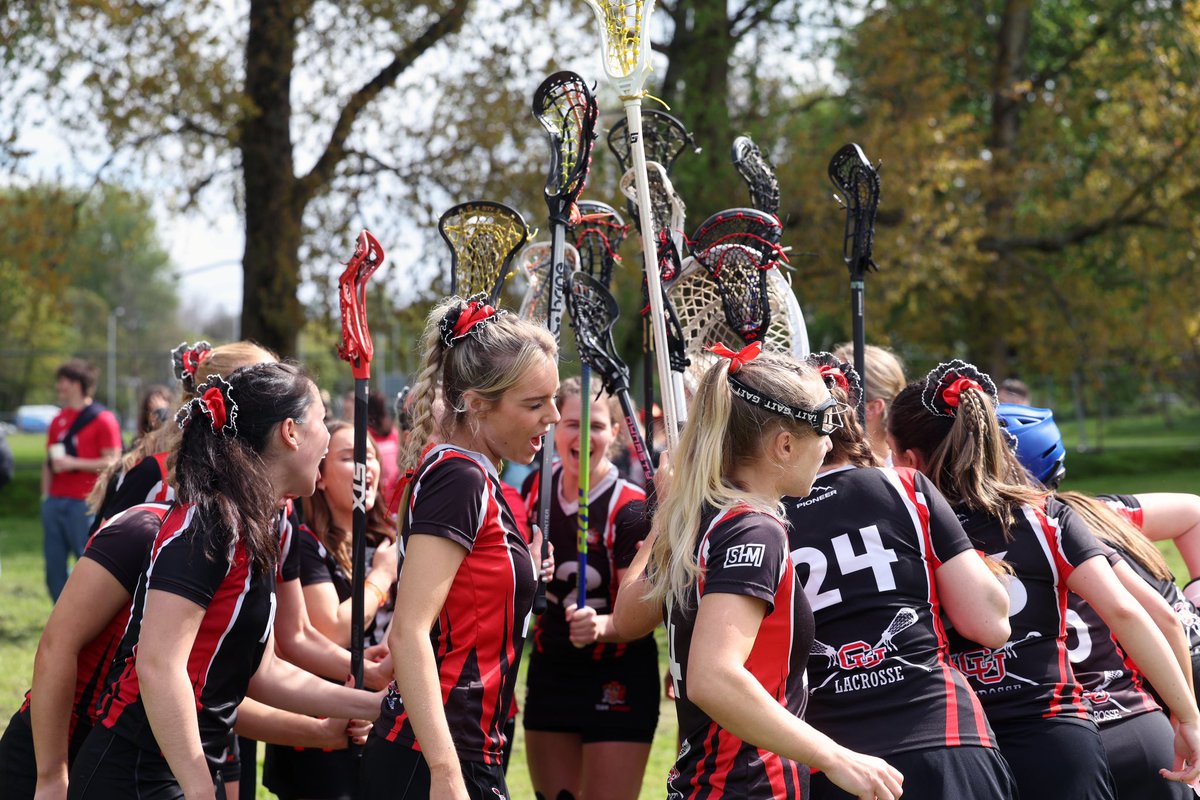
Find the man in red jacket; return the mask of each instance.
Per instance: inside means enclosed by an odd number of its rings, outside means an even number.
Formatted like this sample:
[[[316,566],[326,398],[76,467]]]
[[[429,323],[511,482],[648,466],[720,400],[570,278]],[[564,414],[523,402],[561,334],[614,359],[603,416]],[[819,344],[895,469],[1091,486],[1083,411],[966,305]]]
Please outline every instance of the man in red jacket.
[[[122,448],[120,426],[114,415],[91,398],[97,379],[97,371],[90,363],[73,358],[57,369],[55,386],[58,402],[63,408],[51,423],[48,432],[48,456],[42,468],[42,512],[46,584],[52,599],[56,600],[66,581],[68,551],[78,558],[84,550],[91,521],[85,500],[102,470],[120,455]]]

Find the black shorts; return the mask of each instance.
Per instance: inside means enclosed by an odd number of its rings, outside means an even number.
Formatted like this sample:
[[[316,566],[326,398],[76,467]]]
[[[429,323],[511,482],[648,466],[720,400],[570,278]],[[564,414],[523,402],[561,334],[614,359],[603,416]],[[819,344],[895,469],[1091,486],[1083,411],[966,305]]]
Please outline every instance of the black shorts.
[[[534,649],[530,655],[523,723],[526,730],[580,734],[584,743],[605,742],[652,742],[659,715],[660,681],[656,645],[652,637],[629,644],[621,656],[595,659],[593,647],[578,649],[568,645],[548,645],[541,651]]]
[[[1124,800],[1135,798],[1139,800],[1184,800],[1195,797],[1188,787],[1180,783],[1165,780],[1157,773],[1160,768],[1172,769],[1174,753],[1174,731],[1168,718],[1164,713],[1155,711],[1100,726],[1100,733],[1118,796]]]
[[[1115,800],[1116,796],[1099,732],[1090,720],[1058,719],[991,723],[1001,752],[1016,778],[1020,800]]]
[[[903,796],[927,800],[1010,800],[1017,797],[1016,784],[1008,765],[996,749],[979,746],[962,746],[923,749],[882,756],[884,760],[903,774]],[[854,796],[838,788],[822,772],[812,775],[811,788],[811,800],[854,800]]]
[[[110,798],[136,797],[142,800],[182,800],[184,795],[163,754],[144,749],[101,725],[93,729],[80,750],[71,769],[68,791],[68,800],[106,800]],[[239,761],[235,758],[214,772],[214,782],[218,798],[224,796],[222,777],[240,769]]]
[[[310,748],[297,748],[267,744],[263,769],[263,785],[283,800],[306,798],[310,800],[351,800],[355,790],[356,772],[361,759],[348,749],[329,751]]]
[[[384,737],[372,734],[364,748],[363,759],[363,800],[427,800],[430,794],[431,778],[429,768],[422,754],[405,745],[386,741]],[[459,761],[469,797],[473,800],[508,800],[508,791],[502,766],[466,761]]]
[[[15,712],[0,740],[0,796],[7,800],[32,800],[36,791],[37,769],[29,709]],[[72,765],[79,750],[91,729],[91,719],[76,720],[71,740],[68,745],[68,766]]]

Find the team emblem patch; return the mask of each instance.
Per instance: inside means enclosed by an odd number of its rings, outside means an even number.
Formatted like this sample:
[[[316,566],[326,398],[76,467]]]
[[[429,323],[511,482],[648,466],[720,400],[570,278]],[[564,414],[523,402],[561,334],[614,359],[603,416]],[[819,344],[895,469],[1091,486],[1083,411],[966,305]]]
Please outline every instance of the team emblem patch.
[[[624,684],[616,681],[606,683],[602,687],[602,701],[605,705],[612,706],[621,706],[626,704],[626,700],[627,690]]]
[[[765,550],[765,544],[744,544],[731,547],[726,552],[725,568],[743,566],[762,567]]]

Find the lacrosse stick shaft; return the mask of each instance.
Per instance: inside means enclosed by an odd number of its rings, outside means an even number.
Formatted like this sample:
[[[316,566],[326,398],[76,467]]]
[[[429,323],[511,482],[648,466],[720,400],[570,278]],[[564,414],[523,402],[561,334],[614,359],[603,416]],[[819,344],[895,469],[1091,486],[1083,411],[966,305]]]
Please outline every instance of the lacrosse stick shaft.
[[[653,453],[654,443],[654,430],[653,409],[655,396],[654,391],[654,361],[651,355],[654,349],[653,345],[649,319],[643,319],[643,406],[645,422],[645,443],[648,455]]]
[[[577,543],[578,577],[577,608],[581,609],[587,605],[587,572],[591,444],[590,440],[591,414],[591,370],[587,362],[583,360],[581,371],[580,417],[579,474],[578,532]]]
[[[364,655],[364,645],[366,530],[366,512],[365,507],[367,491],[367,401],[369,379],[356,379],[354,390],[354,434],[353,455],[354,459],[352,537],[352,584],[354,588],[352,596],[351,639],[351,670],[355,688],[363,689]]]
[[[561,221],[551,219],[551,265],[547,289],[549,293],[547,312],[547,326],[557,346],[560,342],[562,314],[565,301],[564,290],[566,275],[565,252],[565,224]],[[549,558],[552,487],[552,470],[555,451],[554,441],[556,426],[552,425],[543,439],[538,519],[538,523],[542,534],[541,554],[539,563]],[[546,609],[545,585],[540,577],[534,600],[533,613],[542,614]]]
[[[640,97],[634,97],[624,101],[634,164],[644,266],[648,287],[655,356],[660,385],[668,449],[674,449],[679,437],[679,420],[676,397],[670,368],[662,290],[658,267],[658,260],[644,146],[642,139]]]
[[[638,459],[643,471],[648,489],[652,486],[650,482],[654,474],[654,470],[646,442],[642,437],[637,426],[635,413],[631,399],[627,390],[620,390],[617,394],[624,414],[626,429],[629,433]]]
[[[859,375],[862,382],[862,390],[859,394],[856,410],[860,424],[866,426],[866,407],[865,336],[865,282],[863,278],[851,279],[851,303],[853,335],[853,348],[854,366]]]

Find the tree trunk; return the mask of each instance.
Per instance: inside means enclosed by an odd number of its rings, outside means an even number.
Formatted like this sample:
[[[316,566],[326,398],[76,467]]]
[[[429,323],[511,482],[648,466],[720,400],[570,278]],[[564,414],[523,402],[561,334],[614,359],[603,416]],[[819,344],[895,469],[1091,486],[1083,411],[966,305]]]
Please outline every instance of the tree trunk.
[[[661,90],[664,100],[679,112],[680,119],[695,134],[696,143],[703,148],[698,156],[688,155],[680,159],[672,181],[689,205],[689,227],[694,227],[711,213],[729,206],[728,181],[720,180],[721,175],[733,176],[729,155],[733,135],[728,102],[730,65],[736,43],[731,32],[726,0],[690,0],[679,4],[674,16],[675,30],[667,49],[669,63]]]
[[[298,335],[304,321],[304,311],[296,295],[300,281],[299,254],[303,206],[295,201],[296,180],[290,134],[290,79],[294,62],[299,4],[285,0],[255,0],[250,4],[249,29],[246,50],[246,94],[252,106],[241,126],[238,143],[241,155],[245,190],[245,236],[243,297],[241,337],[253,340],[285,357],[296,355]]]
[[[1019,85],[1027,78],[1025,60],[1030,30],[1033,0],[1006,0],[999,30],[992,85],[992,119],[988,145],[991,153],[991,174],[985,206],[988,235],[1000,241],[1010,238],[1015,231],[1016,176],[1018,159],[1017,147],[1024,93]],[[1008,374],[1011,355],[1007,347],[1007,330],[1013,319],[1007,308],[1013,281],[1011,273],[1015,266],[1005,251],[996,253],[992,273],[994,286],[985,288],[977,303],[981,323],[979,332],[988,349],[985,358],[988,370],[999,380]]]

